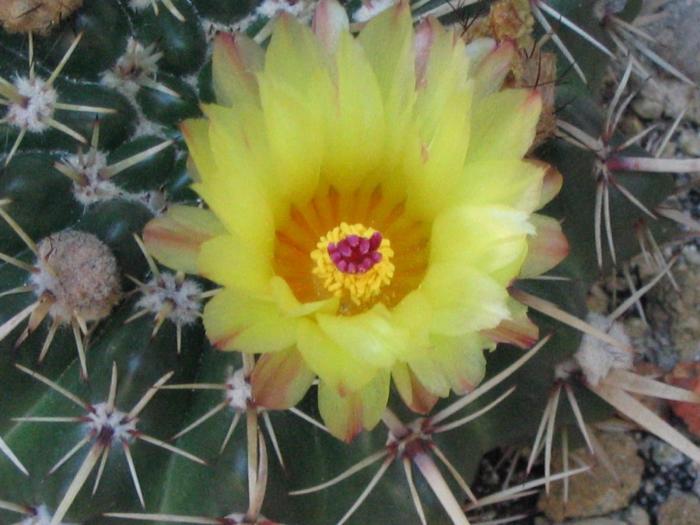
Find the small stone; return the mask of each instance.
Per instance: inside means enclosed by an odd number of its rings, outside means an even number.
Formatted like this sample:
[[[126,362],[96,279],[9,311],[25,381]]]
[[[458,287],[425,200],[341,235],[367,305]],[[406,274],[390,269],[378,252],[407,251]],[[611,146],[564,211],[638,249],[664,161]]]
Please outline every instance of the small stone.
[[[681,131],[678,141],[682,151],[686,154],[692,156],[700,156],[700,135],[696,132],[686,129]]]
[[[690,362],[700,359],[700,318],[697,314],[700,308],[700,268],[690,260],[686,260],[688,264],[683,266],[679,265],[672,270],[679,289],[675,290],[666,278],[655,289],[651,290],[647,297],[647,314],[656,338],[665,337],[669,339],[667,348],[663,351],[673,351],[679,361]]]
[[[625,514],[625,522],[629,525],[650,525],[650,518],[648,514],[645,509],[638,505],[631,505],[627,510]]]
[[[660,119],[664,111],[664,107],[663,102],[642,97],[636,100],[632,103],[633,110],[642,118],[652,120]]]
[[[670,497],[660,508],[658,514],[658,525],[697,525],[700,521],[700,500],[696,496],[691,494],[681,493]]]
[[[644,463],[637,453],[637,445],[633,438],[623,433],[603,433],[598,436],[603,447],[607,453],[619,476],[619,483],[598,461],[589,472],[572,477],[569,484],[569,500],[565,505],[563,501],[563,486],[561,482],[553,484],[548,495],[542,494],[537,506],[549,518],[559,523],[567,518],[584,518],[603,515],[625,508],[639,489],[644,468]],[[553,462],[553,471],[561,471],[561,461],[557,453]],[[589,458],[585,448],[575,452],[581,457]]]

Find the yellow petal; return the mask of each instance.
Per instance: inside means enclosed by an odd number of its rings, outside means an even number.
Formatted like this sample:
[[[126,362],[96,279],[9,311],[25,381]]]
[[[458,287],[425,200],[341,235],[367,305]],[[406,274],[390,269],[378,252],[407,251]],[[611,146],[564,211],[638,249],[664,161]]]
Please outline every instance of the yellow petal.
[[[394,323],[408,335],[406,344],[405,344],[399,357],[402,360],[406,360],[417,353],[422,353],[429,345],[429,339],[433,313],[431,303],[425,294],[419,288],[406,295],[392,310],[392,318]]]
[[[278,410],[284,410],[294,406],[303,398],[315,378],[315,374],[308,368],[299,352],[295,348],[279,352],[263,354],[256,363],[250,379],[253,397],[256,405],[269,409]]]
[[[316,8],[313,19],[312,26],[313,31],[327,53],[332,54],[336,49],[342,34],[349,32],[349,20],[345,9],[339,4],[337,0],[320,0]]]
[[[266,74],[259,78],[260,91],[267,139],[269,144],[270,162],[275,171],[274,183],[278,185],[287,202],[303,205],[311,198],[318,185],[322,160],[324,152],[324,141],[322,113],[329,105],[323,102],[329,100],[330,90],[328,76],[317,68],[312,74],[314,83],[303,95],[291,89],[289,85],[278,78]]]
[[[475,60],[473,76],[475,83],[474,98],[479,101],[485,97],[493,93],[499,91],[507,75],[511,70],[517,55],[516,47],[512,41],[503,41],[496,46],[483,56]]]
[[[316,316],[319,327],[324,334],[347,352],[368,365],[380,368],[390,368],[401,353],[406,343],[406,334],[391,323],[389,312],[382,313],[383,307],[376,307],[371,310],[352,316],[344,316],[321,314]]]
[[[190,169],[190,174],[193,180],[198,181],[201,177],[201,173],[208,173],[216,171],[216,162],[209,141],[209,122],[205,119],[187,119],[180,126],[181,131],[187,145],[190,159],[193,161],[196,171],[193,173]]]
[[[528,241],[527,236],[535,233],[535,229],[528,221],[528,214],[503,206],[478,207],[474,206],[462,206],[447,210],[437,217],[433,225],[431,241],[431,262],[450,262],[461,263],[476,269],[490,276],[506,287],[517,275],[527,254]]]
[[[497,343],[503,343],[513,345],[525,349],[531,348],[539,340],[539,328],[529,318],[527,314],[527,308],[511,298],[508,301],[508,307],[511,313],[509,319],[504,320],[497,326],[493,329],[482,331],[481,334],[486,337]]]
[[[318,41],[311,29],[287,13],[283,13],[276,21],[265,58],[264,76],[275,79],[289,88],[295,91],[295,95],[302,96],[312,91],[317,69],[323,67],[323,55]]]
[[[244,180],[236,190],[227,191],[219,185],[210,183],[196,183],[191,186],[207,203],[216,216],[229,232],[239,237],[243,243],[254,248],[259,254],[267,254],[270,258],[273,251],[275,231],[273,213],[266,196],[259,183],[255,181]]]
[[[408,171],[412,176],[408,181],[409,207],[421,216],[430,219],[450,200],[444,188],[454,185],[462,172],[468,148],[471,128],[471,83],[466,80],[469,66],[462,39],[455,38],[453,33],[444,30],[438,21],[427,18],[418,29],[417,42],[426,40],[430,44],[418,48],[418,95],[415,106],[415,112],[420,140],[420,168]]]
[[[228,288],[222,290],[205,305],[203,318],[207,336],[214,346],[221,350],[235,350],[250,353],[276,352],[290,348],[296,344],[296,336],[297,320],[283,316],[273,302],[253,298],[243,292]]]
[[[428,414],[439,398],[428,390],[418,379],[406,363],[397,362],[392,369],[392,377],[395,386],[405,404],[412,410],[420,414]]]
[[[375,175],[386,176],[380,169],[384,158],[384,144],[386,128],[382,98],[376,78],[363,49],[355,39],[347,33],[341,33],[338,43],[337,51],[333,57],[335,66],[334,87],[332,94],[333,103],[323,114],[326,126],[323,163],[323,177],[340,192],[349,192],[355,190],[369,176]]]
[[[299,302],[285,280],[278,276],[273,276],[270,282],[270,291],[273,299],[282,312],[289,317],[300,317],[309,316],[315,313],[327,313],[329,314],[337,312],[339,303],[339,298],[335,296],[327,299],[306,303]]]
[[[463,176],[455,188],[446,188],[453,196],[454,202],[458,204],[471,204],[477,206],[502,205],[512,207],[530,213],[540,206],[542,191],[542,182],[545,172],[541,166],[522,160],[492,160],[469,163],[465,165]]]
[[[301,318],[299,322],[298,335],[298,348],[309,367],[320,377],[322,381],[342,395],[348,395],[352,392],[356,392],[368,383],[377,373],[377,369],[363,362],[334,342],[326,335],[320,329],[314,321]]]
[[[537,91],[524,89],[508,89],[488,96],[481,100],[475,108],[472,118],[472,132],[468,155],[468,162],[474,162],[484,160],[513,159],[521,159],[526,153],[532,144],[542,105],[541,97]]]
[[[379,422],[388,402],[390,377],[388,371],[381,371],[359,391],[354,393],[343,396],[339,395],[336,389],[322,381],[318,390],[318,404],[320,413],[325,424],[332,434],[342,440],[349,442],[364,429],[371,430]]]
[[[400,0],[396,6],[388,9],[371,19],[359,35],[358,40],[365,50],[368,59],[377,78],[384,103],[387,134],[385,145],[385,153],[391,166],[400,163],[406,144],[407,133],[411,124],[412,110],[415,98],[415,83],[413,39],[413,30],[409,2],[405,0]]]
[[[260,109],[250,106],[242,106],[230,108],[212,104],[201,106],[209,121],[209,146],[213,155],[217,160],[217,169],[200,174],[205,183],[214,184],[231,194],[235,200],[248,187],[263,198],[277,218],[285,209],[280,200],[281,191],[278,185],[270,153],[270,146],[267,139],[264,116]]]
[[[454,336],[491,328],[510,315],[505,303],[508,297],[505,287],[484,274],[460,263],[436,263],[430,265],[421,288],[430,301],[433,309],[432,326],[431,332]]]
[[[212,212],[203,209],[179,205],[171,205],[165,215],[150,221],[145,227],[143,233],[144,242],[150,254],[162,263],[173,269],[189,273],[197,273],[197,260],[201,245],[213,237],[225,232],[224,228]]]
[[[531,216],[531,220],[536,229],[536,234],[529,239],[529,247],[527,257],[520,272],[520,278],[533,277],[545,273],[559,264],[569,254],[569,245],[558,220],[545,216],[536,214]]]
[[[540,161],[531,160],[528,162],[533,162],[544,169],[545,173],[543,179],[541,198],[539,204],[538,209],[543,207],[558,195],[563,185],[563,176],[554,166]]]
[[[270,260],[266,253],[258,251],[254,246],[250,246],[235,235],[220,235],[205,242],[201,245],[199,257],[197,263],[199,274],[221,285],[248,291],[253,294],[264,294],[268,292],[269,282],[273,272]]]
[[[442,397],[446,396],[450,389],[459,394],[466,394],[472,390],[480,383],[484,376],[486,363],[483,351],[485,346],[481,337],[477,334],[472,333],[459,337],[434,336],[432,349],[422,358],[417,358],[410,361],[409,366],[421,383],[431,392]]]
[[[262,69],[264,61],[264,52],[258,44],[243,34],[219,33],[214,40],[212,62],[212,80],[217,103],[229,106],[236,106],[258,103],[258,92],[255,74]]]

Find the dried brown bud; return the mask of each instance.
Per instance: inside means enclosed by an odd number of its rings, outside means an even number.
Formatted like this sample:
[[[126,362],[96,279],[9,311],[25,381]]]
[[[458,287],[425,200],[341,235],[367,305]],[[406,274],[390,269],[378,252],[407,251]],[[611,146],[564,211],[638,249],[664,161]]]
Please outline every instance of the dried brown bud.
[[[11,33],[30,32],[41,34],[45,34],[56,24],[68,16],[82,5],[83,0],[0,0],[0,20],[5,30]]]
[[[39,271],[32,276],[37,295],[50,294],[53,302],[50,312],[53,317],[66,321],[76,316],[86,321],[98,320],[107,316],[119,300],[121,293],[120,279],[116,259],[108,247],[94,235],[74,230],[67,230],[50,235],[38,244],[39,255],[36,265]]]

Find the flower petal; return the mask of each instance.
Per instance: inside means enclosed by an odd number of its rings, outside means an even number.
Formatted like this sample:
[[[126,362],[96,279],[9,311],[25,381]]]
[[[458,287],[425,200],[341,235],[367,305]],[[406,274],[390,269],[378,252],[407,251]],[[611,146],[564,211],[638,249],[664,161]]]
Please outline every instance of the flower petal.
[[[323,111],[327,109],[330,94],[329,79],[319,68],[312,72],[314,83],[303,95],[290,88],[290,85],[269,74],[258,77],[267,140],[269,145],[270,163],[274,168],[276,176],[274,182],[279,187],[287,202],[303,205],[311,198],[318,185],[322,158],[324,153],[323,128]]]
[[[463,177],[456,188],[447,188],[446,191],[451,192],[456,203],[461,204],[471,204],[477,206],[502,205],[512,207],[530,213],[540,206],[542,193],[542,182],[545,172],[541,166],[522,160],[490,160],[465,164]]]
[[[406,363],[397,362],[392,369],[392,377],[397,390],[405,404],[413,411],[420,414],[428,414],[439,398],[424,387]]]
[[[316,323],[308,319],[299,319],[298,332],[298,348],[308,365],[329,388],[333,388],[341,395],[348,395],[361,389],[377,374],[377,369],[362,361],[333,341],[328,336],[322,332]]]
[[[459,263],[449,262],[431,264],[425,277],[421,288],[432,304],[433,312],[431,331],[439,334],[455,336],[494,327],[510,314],[505,304],[508,297],[505,287],[483,273]]]
[[[484,55],[475,58],[473,78],[475,82],[474,98],[479,101],[489,95],[500,90],[507,75],[510,72],[517,54],[515,44],[511,41],[508,40],[501,42]],[[487,49],[487,46],[483,46],[482,49]]]
[[[358,38],[375,73],[383,97],[387,127],[387,135],[384,146],[390,165],[399,165],[406,145],[407,132],[411,122],[411,112],[415,98],[415,58],[413,46],[413,30],[409,2],[405,0],[400,0],[396,6],[386,10],[370,20],[361,32]]]
[[[258,44],[243,34],[219,33],[214,40],[212,62],[212,79],[217,102],[222,105],[235,106],[258,103],[258,89],[255,74],[262,69],[264,61],[264,52]]]
[[[361,46],[349,33],[341,33],[334,58],[335,64],[334,88],[332,91],[333,103],[324,114],[326,128],[323,161],[323,177],[340,192],[350,192],[356,190],[368,176],[384,174],[380,168],[384,158],[384,139],[386,135],[386,127],[382,97],[376,77]]]
[[[528,253],[520,272],[520,277],[524,278],[537,276],[545,273],[559,264],[569,254],[569,245],[558,220],[546,216],[535,214],[529,217],[536,229],[536,234],[529,239]]]
[[[419,168],[408,171],[413,177],[409,179],[409,206],[422,216],[432,218],[449,200],[444,187],[453,185],[462,172],[468,148],[471,129],[471,95],[472,83],[467,81],[469,65],[462,40],[456,37],[453,32],[444,30],[437,20],[429,18],[422,22],[417,31],[417,45],[424,41],[430,43],[419,48],[417,52],[417,86],[418,94],[414,110],[420,139],[420,149]]]
[[[431,241],[431,262],[458,262],[476,269],[492,277],[505,286],[517,275],[527,254],[527,236],[535,233],[535,228],[529,223],[527,213],[502,206],[479,207],[471,206],[463,206],[450,209],[438,216],[433,225]]]
[[[528,160],[543,168],[545,172],[543,179],[541,199],[538,208],[542,208],[558,195],[563,185],[563,176],[554,166],[540,161],[532,160]]]
[[[420,382],[431,392],[442,397],[446,396],[451,389],[458,394],[462,395],[469,392],[480,383],[484,376],[486,363],[483,350],[487,345],[478,334],[471,333],[458,337],[434,336],[431,351],[421,358],[412,359],[408,364]]]
[[[481,100],[475,108],[472,118],[472,136],[469,146],[468,158],[469,162],[494,159],[521,159],[530,148],[534,140],[536,127],[542,107],[541,97],[537,91],[524,89],[508,89],[490,95]]]
[[[508,306],[511,313],[511,318],[503,320],[500,324],[493,329],[482,331],[481,334],[486,337],[497,343],[503,343],[513,345],[525,349],[531,348],[539,340],[539,328],[529,318],[527,314],[527,308],[513,299],[509,299]]]
[[[335,0],[320,0],[315,11],[311,27],[327,53],[332,54],[337,48],[341,35],[349,31],[349,22],[347,14],[344,8]]]
[[[205,305],[203,317],[207,337],[218,350],[234,350],[250,353],[276,352],[290,348],[296,344],[298,320],[281,315],[276,305],[271,302],[253,298],[245,293],[229,288],[222,290]]]
[[[199,208],[177,205],[171,205],[165,215],[149,221],[146,225],[143,232],[143,239],[149,253],[163,264],[173,269],[193,274],[197,272],[197,260],[201,245],[213,237],[226,231],[212,212]]]
[[[256,405],[269,409],[284,410],[294,406],[301,400],[315,379],[315,375],[307,366],[297,349],[289,349],[280,352],[263,354],[256,363],[251,378],[252,392]]]
[[[190,162],[188,168],[191,166],[196,170],[189,170],[189,174],[193,180],[197,181],[201,180],[201,173],[208,173],[216,171],[216,162],[209,141],[209,122],[205,119],[188,119],[181,123],[180,128],[188,148]]]
[[[371,430],[379,422],[388,402],[390,377],[388,371],[381,371],[359,391],[342,397],[336,389],[322,381],[319,386],[318,393],[318,402],[319,410],[325,424],[332,434],[342,440],[349,442],[364,429]]]
[[[288,13],[282,13],[275,23],[265,59],[264,76],[275,79],[295,91],[295,95],[300,96],[313,92],[313,84],[315,79],[316,71],[324,65],[322,49],[318,40],[310,28]]]
[[[269,283],[273,273],[269,258],[266,253],[259,250],[254,246],[249,245],[236,236],[232,235],[221,235],[204,242],[201,246],[197,265],[199,274],[223,286],[232,287],[252,293],[261,295],[269,292]]]
[[[364,363],[380,368],[390,368],[393,364],[405,345],[405,335],[392,324],[388,310],[385,316],[381,315],[381,308],[376,307],[371,310],[352,316],[344,316],[321,314],[316,316],[319,328],[335,343]]]

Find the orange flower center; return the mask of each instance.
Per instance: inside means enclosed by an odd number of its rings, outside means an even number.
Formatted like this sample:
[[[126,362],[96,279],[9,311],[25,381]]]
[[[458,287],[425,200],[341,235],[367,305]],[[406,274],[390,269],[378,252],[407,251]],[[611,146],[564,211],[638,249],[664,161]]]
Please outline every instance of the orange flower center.
[[[274,260],[275,273],[285,279],[300,302],[312,302],[335,296],[340,298],[339,314],[352,315],[364,311],[379,302],[389,307],[396,305],[402,298],[420,285],[427,267],[429,247],[429,225],[413,218],[406,212],[403,195],[397,196],[378,185],[370,187],[363,187],[351,192],[341,192],[332,186],[322,186],[309,202],[301,206],[292,206],[286,221],[277,227]]]

